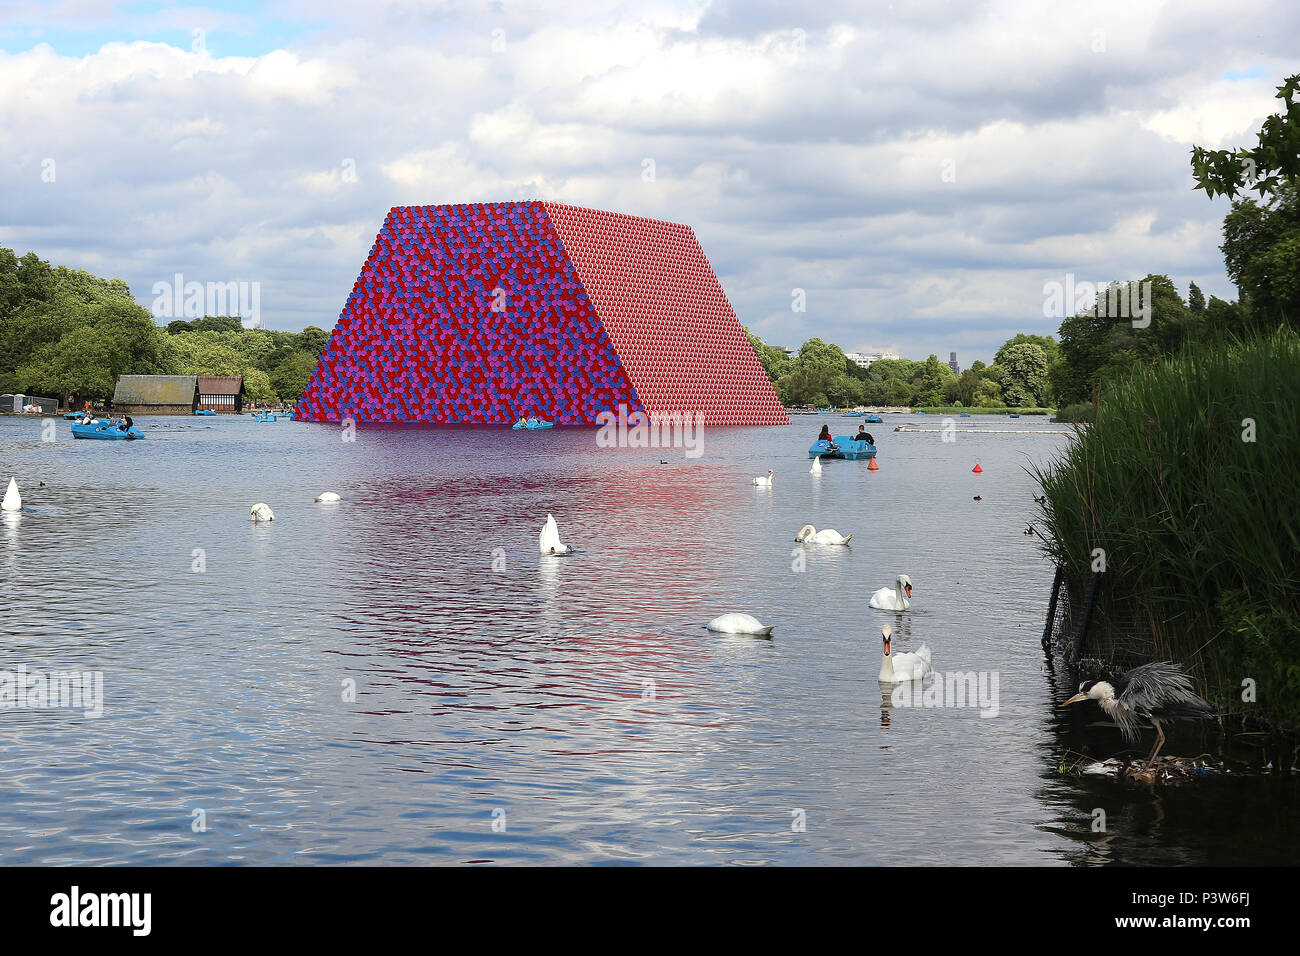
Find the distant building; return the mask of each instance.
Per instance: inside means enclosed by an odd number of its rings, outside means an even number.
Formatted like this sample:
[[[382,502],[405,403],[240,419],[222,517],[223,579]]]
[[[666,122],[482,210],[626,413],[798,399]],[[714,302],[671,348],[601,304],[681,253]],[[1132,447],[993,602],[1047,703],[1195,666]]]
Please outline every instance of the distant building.
[[[863,353],[855,352],[849,352],[845,353],[846,357],[862,368],[867,369],[874,361],[885,360],[896,360],[900,358],[897,353],[880,351],[882,352],[867,352]]]
[[[118,380],[113,399],[113,410],[134,414],[190,415],[198,408],[199,400],[198,377],[181,375],[123,375]]]
[[[198,376],[199,408],[212,410],[218,413],[242,414],[242,397],[243,379],[239,376]]]
[[[948,365],[955,375],[960,375],[960,370],[957,358],[957,353],[953,350],[950,354],[950,358]]]
[[[57,399],[34,396],[17,393],[7,393],[0,396],[0,413],[22,413],[27,406],[32,405],[37,406],[42,414],[56,414],[59,403]]]

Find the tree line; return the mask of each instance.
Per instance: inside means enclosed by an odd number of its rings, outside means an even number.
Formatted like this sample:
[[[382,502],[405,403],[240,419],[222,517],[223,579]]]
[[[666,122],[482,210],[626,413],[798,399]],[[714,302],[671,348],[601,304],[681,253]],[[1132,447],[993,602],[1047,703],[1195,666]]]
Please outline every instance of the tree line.
[[[300,333],[244,328],[239,317],[208,317],[170,322],[164,329],[136,302],[124,280],[100,278],[85,271],[51,264],[30,252],[20,258],[10,249],[0,247],[0,391],[57,397],[66,403],[110,400],[118,378],[125,374],[242,375],[245,397],[258,402],[294,401],[304,392],[330,334],[312,325]]]
[[[991,408],[1012,407],[1050,407],[1053,394],[1050,371],[1059,358],[1059,345],[1052,337],[1021,333],[1006,341],[997,351],[993,365],[977,361],[959,375],[932,353],[926,360],[880,359],[865,369],[856,364],[837,346],[816,338],[806,341],[795,355],[787,357],[784,351],[768,345],[747,329],[749,340],[784,405],[791,407],[805,405],[847,407],[856,405],[933,407],[938,406]]]

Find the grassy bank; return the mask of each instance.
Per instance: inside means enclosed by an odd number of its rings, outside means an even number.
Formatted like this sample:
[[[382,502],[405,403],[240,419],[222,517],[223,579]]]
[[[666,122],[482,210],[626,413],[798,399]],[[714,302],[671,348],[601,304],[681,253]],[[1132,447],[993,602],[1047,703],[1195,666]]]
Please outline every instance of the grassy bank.
[[[1130,382],[1109,389],[1091,428],[1081,430],[1062,459],[1038,475],[1047,498],[1045,524],[1050,555],[1078,575],[1089,573],[1095,548],[1104,549],[1107,575],[1117,575],[1138,616],[1152,624],[1158,656],[1183,662],[1203,678],[1213,701],[1225,713],[1246,713],[1287,729],[1300,728],[1300,418],[1300,334],[1280,332],[1245,342],[1227,339],[1194,345],[1176,358],[1137,371]],[[1242,702],[1243,681],[1255,681],[1257,703]]]

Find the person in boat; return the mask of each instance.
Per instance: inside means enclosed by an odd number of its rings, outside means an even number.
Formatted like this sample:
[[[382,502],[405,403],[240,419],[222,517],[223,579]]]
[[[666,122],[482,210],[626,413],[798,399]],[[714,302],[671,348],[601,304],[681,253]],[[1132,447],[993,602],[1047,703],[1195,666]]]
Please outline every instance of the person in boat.
[[[124,416],[118,427],[122,431],[129,431],[133,426],[133,422],[130,416]]]
[[[863,441],[873,445],[875,444],[874,439],[870,434],[866,432],[864,426],[860,424],[858,433],[854,437],[854,441]]]
[[[823,425],[817,441],[826,441],[829,447],[827,452],[834,452],[838,450],[838,446],[834,442],[829,429],[829,425]]]

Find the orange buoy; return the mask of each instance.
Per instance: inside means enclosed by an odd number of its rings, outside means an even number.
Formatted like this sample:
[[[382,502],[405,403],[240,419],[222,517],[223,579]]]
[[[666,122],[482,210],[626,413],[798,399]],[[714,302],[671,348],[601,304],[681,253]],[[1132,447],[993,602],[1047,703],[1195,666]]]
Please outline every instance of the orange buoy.
[[[872,457],[869,461],[867,470],[879,470],[875,457]]]
[[[974,474],[975,473],[983,473],[982,466],[977,462],[972,470]]]

